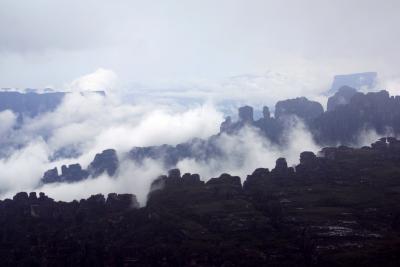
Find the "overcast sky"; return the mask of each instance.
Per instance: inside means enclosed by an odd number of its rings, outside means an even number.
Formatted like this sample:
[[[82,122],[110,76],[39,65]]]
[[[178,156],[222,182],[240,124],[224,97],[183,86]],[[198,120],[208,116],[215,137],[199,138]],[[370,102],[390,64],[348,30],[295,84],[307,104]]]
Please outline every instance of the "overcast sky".
[[[114,71],[125,85],[137,83],[175,82],[183,80],[217,80],[236,75],[285,70],[307,70],[332,74],[366,71],[376,71],[386,75],[398,74],[400,31],[400,0],[279,0],[275,1],[261,0],[163,0],[157,1],[111,0],[0,0],[0,87],[59,87],[75,78],[102,68]]]

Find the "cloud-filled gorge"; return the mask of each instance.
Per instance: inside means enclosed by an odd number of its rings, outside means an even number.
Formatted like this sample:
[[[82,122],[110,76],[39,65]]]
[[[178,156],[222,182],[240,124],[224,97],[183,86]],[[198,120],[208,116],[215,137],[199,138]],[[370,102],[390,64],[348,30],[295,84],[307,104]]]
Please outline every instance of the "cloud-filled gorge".
[[[59,167],[64,164],[68,164],[78,162],[84,166],[90,163],[95,154],[107,148],[114,148],[122,155],[128,150],[135,146],[161,145],[165,143],[174,144],[185,141],[193,137],[205,138],[217,131],[223,116],[212,106],[207,104],[186,110],[177,107],[147,104],[130,105],[122,104],[115,98],[109,98],[94,94],[82,95],[77,92],[66,96],[62,104],[54,111],[26,121],[18,128],[11,127],[16,123],[16,115],[9,111],[0,112],[1,128],[1,142],[5,149],[6,153],[0,162],[0,181],[2,195],[24,190],[31,190],[38,186],[44,171],[55,166]],[[155,176],[163,171],[153,167],[153,173],[146,174],[146,172],[136,170],[131,173],[132,180],[142,175],[148,176]],[[116,191],[129,190],[125,185],[116,185],[111,187],[106,183],[97,186],[101,193],[114,187]],[[82,191],[71,190],[69,198],[83,197],[90,193],[83,187],[77,185]],[[70,158],[57,157],[54,161],[50,161],[62,150],[75,153],[78,157]],[[126,177],[130,173],[120,173],[113,183],[123,183],[122,177]],[[67,194],[61,195],[60,199],[67,199]],[[120,168],[130,172],[132,168]],[[138,182],[132,181],[132,187]],[[60,193],[60,188],[54,191]],[[48,187],[48,191],[54,190]]]
[[[152,181],[159,175],[166,173],[166,168],[159,160],[147,159],[140,164],[129,159],[128,152],[134,147],[156,146],[164,144],[173,145],[189,141],[194,138],[206,139],[211,136],[219,133],[219,127],[226,114],[221,111],[221,106],[203,96],[203,101],[182,104],[178,101],[168,100],[159,101],[151,96],[128,102],[125,94],[115,89],[117,85],[117,77],[113,72],[101,69],[94,73],[75,80],[65,88],[73,92],[68,94],[54,111],[45,113],[33,118],[26,117],[22,120],[15,114],[8,110],[0,112],[0,145],[2,149],[0,156],[0,198],[10,197],[18,191],[41,191],[58,200],[68,200],[86,198],[93,194],[114,192],[121,193],[134,193],[143,205]],[[321,149],[314,141],[303,121],[292,117],[281,138],[285,140],[284,145],[276,145],[252,127],[245,127],[236,134],[230,135],[223,133],[216,139],[215,145],[222,153],[221,157],[204,160],[191,158],[180,159],[176,165],[183,172],[199,173],[204,181],[224,173],[241,176],[242,180],[255,169],[261,167],[274,168],[276,158],[285,157],[290,165],[298,163],[300,153],[306,150],[317,152]],[[87,167],[96,154],[108,148],[116,149],[120,163],[116,173],[112,178],[105,174],[74,183],[64,183],[42,184],[41,179],[46,170],[56,167],[60,170],[61,166],[76,163],[82,164],[83,169]],[[359,138],[361,144],[367,144],[378,136],[369,130]],[[105,96],[95,93],[80,93],[86,88],[93,90],[104,88],[111,88]],[[249,102],[257,98],[257,103],[263,102],[259,96],[260,90],[256,90],[254,94],[248,93]],[[325,99],[318,89],[310,97],[316,99]],[[287,97],[287,92],[281,91],[282,97]],[[279,80],[280,86],[289,87]],[[270,104],[271,100],[266,98],[265,102]]]

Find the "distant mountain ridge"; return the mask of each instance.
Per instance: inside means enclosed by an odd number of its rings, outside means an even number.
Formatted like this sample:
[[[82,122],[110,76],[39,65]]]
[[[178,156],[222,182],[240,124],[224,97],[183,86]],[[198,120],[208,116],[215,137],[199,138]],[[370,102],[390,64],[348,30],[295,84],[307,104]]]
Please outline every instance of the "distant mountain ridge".
[[[30,92],[31,93],[23,93],[11,91],[0,91],[0,112],[6,110],[10,110],[15,113],[21,116],[24,115],[31,117],[34,117],[42,113],[53,111],[57,108],[62,101],[66,93],[62,92],[55,92],[39,94]]]
[[[140,164],[146,159],[153,159],[162,163],[167,168],[174,168],[179,161],[186,159],[192,159],[207,162],[211,160],[221,160],[226,156],[220,144],[221,135],[225,134],[230,135],[238,134],[245,127],[251,127],[258,131],[260,135],[266,137],[277,145],[284,145],[287,140],[282,139],[283,133],[287,126],[286,120],[292,116],[302,119],[316,142],[322,146],[342,144],[350,145],[355,143],[360,133],[365,130],[372,130],[380,135],[384,135],[389,131],[394,135],[400,134],[400,96],[390,96],[387,90],[365,94],[356,92],[350,99],[348,104],[333,106],[332,110],[324,112],[322,106],[317,102],[309,100],[303,97],[277,102],[279,108],[275,108],[275,117],[271,117],[268,106],[263,108],[263,117],[257,120],[253,119],[253,108],[247,105],[238,109],[238,120],[234,121],[229,117],[222,123],[218,134],[204,140],[197,138],[175,146],[166,144],[161,146],[135,147],[131,149],[127,156],[135,162]],[[118,161],[116,156],[106,157],[96,156],[96,164],[92,163],[90,169],[94,177],[106,172],[107,168],[102,167],[96,170],[97,166],[110,166],[114,173],[118,168]],[[58,175],[54,170],[46,172],[43,181],[48,182],[75,181],[88,178],[88,170],[81,169],[74,179],[66,179],[67,174]],[[339,90],[331,99],[337,98],[343,92]],[[104,153],[117,153],[103,151],[100,155]],[[108,163],[110,157],[114,159]]]
[[[31,90],[25,93],[16,91],[6,91],[2,90],[4,91],[0,91],[0,112],[6,110],[10,110],[15,113],[20,117],[25,116],[31,117],[35,117],[41,114],[54,111],[61,103],[63,99],[69,92],[47,92],[41,93],[35,92]],[[105,91],[94,91],[92,92],[81,92],[84,93],[92,93],[96,94],[105,95]]]

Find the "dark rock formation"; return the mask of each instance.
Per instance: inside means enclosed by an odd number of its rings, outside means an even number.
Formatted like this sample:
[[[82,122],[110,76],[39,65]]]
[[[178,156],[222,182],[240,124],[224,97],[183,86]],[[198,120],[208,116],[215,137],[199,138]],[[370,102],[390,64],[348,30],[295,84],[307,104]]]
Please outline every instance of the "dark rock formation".
[[[244,106],[239,108],[239,120],[245,123],[252,123],[254,121],[253,116],[253,108],[249,106]]]
[[[105,203],[107,208],[112,211],[115,212],[120,212],[125,210],[129,210],[131,208],[137,208],[139,207],[139,203],[138,203],[135,195],[129,194],[123,194],[109,193],[107,199]]]
[[[300,155],[300,164],[305,165],[309,165],[313,164],[316,160],[317,159],[316,155],[312,152],[308,151],[304,152],[303,151]]]
[[[182,181],[183,185],[189,186],[191,185],[193,186],[198,185],[204,183],[204,182],[200,180],[200,176],[198,174],[194,174],[186,173],[182,176]]]
[[[44,183],[66,182],[75,182],[80,181],[86,179],[89,175],[89,173],[85,170],[83,170],[80,164],[72,164],[68,166],[64,165],[61,168],[61,173],[59,176],[57,168],[52,169],[48,171],[46,171],[42,179],[43,184]]]
[[[357,149],[343,146],[324,148],[318,156],[311,152],[301,152],[300,162],[295,169],[289,168],[283,158],[277,160],[276,166],[271,172],[264,168],[257,169],[247,177],[242,187],[239,177],[224,174],[205,183],[195,174],[181,174],[177,168],[154,180],[146,207],[138,208],[135,195],[110,193],[106,199],[101,193],[82,201],[57,202],[40,192],[39,199],[34,192],[16,194],[12,200],[8,199],[0,201],[0,266],[7,266],[322,266],[398,266],[400,259],[400,145],[400,141],[392,137],[380,139],[370,146]]]
[[[94,159],[90,164],[88,167],[88,171],[92,177],[96,177],[106,172],[109,176],[113,176],[118,168],[119,164],[118,158],[115,150],[113,149],[106,149],[108,150],[104,150],[102,153],[96,154],[96,155]]]
[[[141,163],[144,159],[148,158],[158,160],[163,163],[167,168],[172,168],[176,165],[178,161],[187,158],[194,158],[198,160],[205,160],[211,157],[218,157],[222,155],[222,151],[218,145],[218,136],[213,136],[205,140],[195,138],[188,142],[176,145],[176,146],[167,145],[144,147],[136,147],[132,149],[129,153],[129,157],[136,162]]]
[[[330,112],[326,112],[317,118],[310,124],[310,128],[317,142],[321,144],[334,144],[338,143],[347,144],[355,143],[358,136],[362,130],[373,130],[380,134],[385,134],[389,130],[395,134],[400,133],[400,97],[390,97],[387,91],[381,91],[367,94],[357,93],[352,97],[349,104],[345,105],[337,106],[336,109]]]
[[[115,149],[107,149],[101,153],[97,154],[92,162],[88,166],[87,170],[83,169],[80,164],[72,164],[68,166],[63,165],[61,168],[61,175],[58,174],[58,169],[56,168],[51,169],[45,172],[41,182],[45,183],[66,182],[77,182],[85,179],[89,177],[89,176],[96,177],[106,172],[109,176],[113,176],[118,168],[119,164],[118,158]]]
[[[45,172],[43,177],[42,179],[43,183],[49,183],[58,182],[59,178],[58,170],[55,166],[55,168],[49,170]]]
[[[288,167],[287,163],[285,158],[278,158],[276,161],[276,165],[274,169],[272,171],[280,173],[283,173],[287,171]]]
[[[351,102],[350,101],[353,96],[357,93],[357,90],[351,87],[347,86],[344,86],[338,89],[338,90],[333,96],[329,97],[327,104],[327,111],[332,111],[338,106],[342,105],[346,105]]]
[[[268,107],[263,107],[263,117],[257,120],[253,120],[253,109],[247,106],[240,108],[238,121],[232,121],[229,116],[221,125],[220,133],[205,140],[195,139],[174,146],[165,144],[160,146],[140,147],[135,147],[128,153],[128,157],[140,165],[145,159],[153,159],[163,163],[166,168],[174,168],[179,161],[185,159],[192,159],[207,162],[211,160],[219,160],[225,156],[223,148],[220,141],[221,135],[234,135],[239,133],[245,126],[252,127],[262,136],[266,137],[273,143],[279,145],[285,145],[288,141],[283,133],[292,125],[286,123],[284,118],[291,115],[295,115],[304,120],[316,143],[325,146],[341,144],[348,145],[356,143],[360,134],[365,130],[372,130],[383,136],[389,132],[395,135],[400,134],[400,96],[392,97],[385,91],[365,94],[357,93],[352,96],[348,104],[338,105],[339,97],[344,96],[344,91],[353,90],[345,88],[331,99],[331,105],[336,107],[324,113],[321,105],[316,102],[310,101],[305,98],[299,98],[278,102],[275,109],[275,118],[271,118]],[[118,160],[114,150],[107,150],[97,156],[88,168],[88,172],[94,177],[106,171],[111,177],[115,172],[118,167]],[[58,181],[58,175],[54,169],[45,174],[44,182]],[[81,180],[82,175],[73,180]]]
[[[220,134],[224,133],[231,134],[235,134],[239,132],[245,125],[250,126],[254,126],[262,131],[265,136],[274,142],[278,143],[283,129],[283,124],[270,116],[269,108],[265,106],[263,109],[263,117],[258,120],[254,121],[253,114],[253,109],[247,105],[243,107],[239,108],[239,115],[238,113],[239,120],[235,122],[232,121],[231,117],[227,117],[221,125],[220,130]]]
[[[304,97],[298,97],[300,98],[291,99],[277,102],[275,109],[275,119],[279,119],[287,116],[294,115],[306,121],[306,122],[316,118],[321,115],[324,111],[322,105],[315,101],[311,101]]]

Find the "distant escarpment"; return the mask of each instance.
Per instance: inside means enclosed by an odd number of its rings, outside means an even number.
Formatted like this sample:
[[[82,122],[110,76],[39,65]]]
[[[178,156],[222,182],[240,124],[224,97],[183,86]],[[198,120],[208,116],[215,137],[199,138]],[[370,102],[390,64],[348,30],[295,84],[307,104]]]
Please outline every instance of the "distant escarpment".
[[[261,266],[398,266],[400,262],[400,149],[400,141],[394,138],[383,138],[370,146],[357,149],[344,146],[323,148],[320,153],[304,152],[300,154],[300,165],[288,166],[284,158],[277,159],[274,169],[259,168],[246,178],[243,185],[239,177],[226,174],[204,181],[196,174],[181,174],[178,169],[171,169],[167,175],[158,177],[152,184],[146,206],[139,208],[135,196],[128,194],[95,195],[86,200],[67,202],[55,201],[41,193],[38,198],[35,193],[19,193],[12,199],[0,200],[0,266],[37,266]]]
[[[62,101],[65,95],[65,92],[59,92],[45,93],[41,94],[30,92],[31,93],[9,92],[0,91],[0,112],[6,110],[10,110],[17,114],[21,116],[23,115],[31,117],[34,117],[42,113],[53,111],[57,108]]]
[[[335,93],[338,89],[344,86],[349,86],[354,88],[358,90],[361,89],[371,89],[375,87],[377,83],[378,73],[374,72],[364,72],[362,73],[355,73],[351,74],[339,75],[334,76],[334,79],[331,88],[329,92],[331,93]]]
[[[231,117],[227,117],[220,127],[219,133],[206,139],[193,139],[177,145],[171,145],[165,144],[160,146],[134,147],[125,155],[130,159],[139,164],[146,159],[151,159],[159,161],[167,168],[174,168],[178,162],[184,159],[192,159],[205,162],[212,160],[217,161],[226,156],[220,139],[224,135],[235,135],[241,132],[245,127],[249,127],[257,131],[261,137],[265,137],[277,146],[286,144],[289,140],[285,139],[285,131],[291,131],[294,124],[288,123],[294,117],[300,119],[311,134],[315,142],[321,146],[330,146],[339,144],[346,145],[354,145],[365,131],[372,131],[379,135],[383,136],[389,133],[395,136],[400,135],[400,96],[390,96],[387,91],[374,92],[363,94],[350,87],[341,87],[328,101],[328,111],[324,111],[322,106],[317,102],[311,101],[304,97],[280,101],[276,104],[274,116],[272,116],[268,107],[263,107],[263,117],[254,120],[254,109],[250,106],[245,106],[238,109],[238,119],[234,121]],[[113,176],[118,167],[118,159],[114,150],[108,150],[98,155],[86,170],[79,166],[73,165],[71,170],[65,168],[59,176],[57,169],[47,171],[43,178],[44,183],[65,181],[70,182],[86,179],[89,175],[95,177],[103,173]],[[73,178],[68,174],[74,172]]]
[[[31,117],[35,117],[41,114],[48,112],[54,111],[61,103],[64,98],[69,92],[48,92],[42,93],[30,92],[24,93],[13,91],[0,91],[0,112],[6,110],[10,110],[18,115],[20,119],[24,116]],[[82,92],[88,94],[94,94],[105,95],[105,92],[101,91],[94,92]]]

